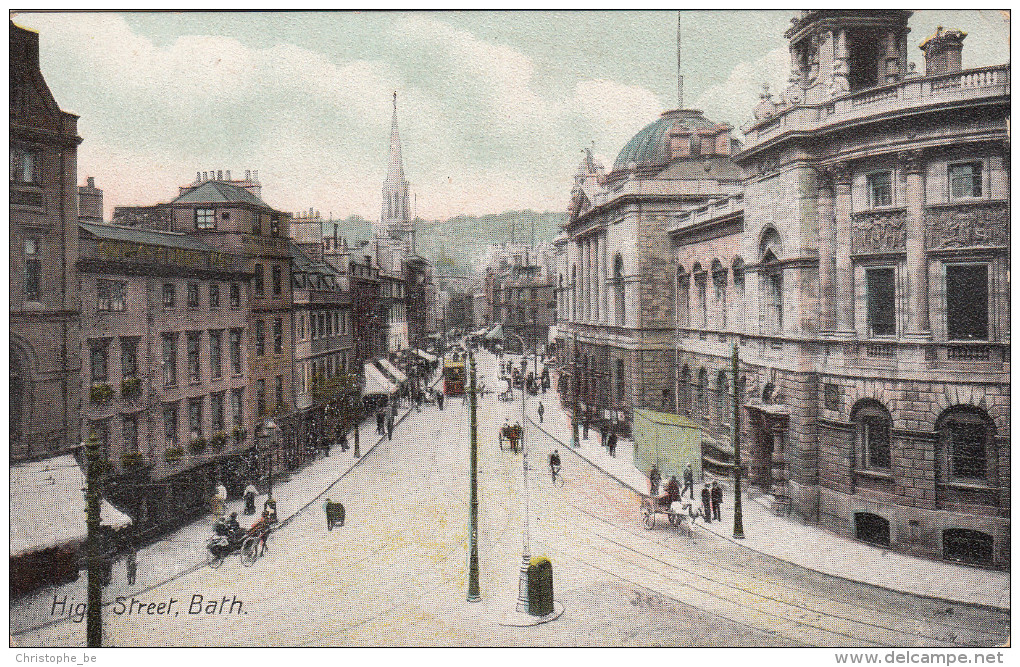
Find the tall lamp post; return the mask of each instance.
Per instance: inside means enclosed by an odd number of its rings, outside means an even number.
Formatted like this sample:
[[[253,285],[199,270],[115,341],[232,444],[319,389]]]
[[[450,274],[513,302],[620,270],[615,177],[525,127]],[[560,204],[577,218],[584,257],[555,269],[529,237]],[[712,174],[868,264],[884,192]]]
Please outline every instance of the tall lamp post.
[[[734,517],[733,538],[744,538],[744,534],[742,522],[741,477],[740,440],[740,404],[739,375],[739,353],[738,344],[734,342],[732,358],[733,410],[733,424],[732,441],[734,453]]]
[[[572,366],[572,379],[571,383],[573,396],[571,417],[572,427],[572,446],[575,448],[579,447],[578,410],[579,390],[578,363],[578,347],[577,334],[575,330],[573,337]]]
[[[472,602],[480,601],[478,538],[478,519],[477,438],[477,405],[476,382],[476,365],[474,355],[469,350],[470,368],[470,493],[469,537],[470,541],[469,550],[469,576],[467,601]]]
[[[520,441],[522,453],[524,480],[524,497],[525,501],[524,524],[522,535],[522,559],[520,571],[518,600],[516,608],[518,612],[529,613],[528,576],[528,569],[530,562],[530,526],[529,522],[530,510],[530,500],[528,486],[528,451],[524,436],[524,432],[526,420],[526,397],[527,393],[526,372],[526,361],[522,366],[522,412]],[[514,333],[508,333],[520,342],[522,354],[522,359],[526,359],[526,351],[524,339]]]

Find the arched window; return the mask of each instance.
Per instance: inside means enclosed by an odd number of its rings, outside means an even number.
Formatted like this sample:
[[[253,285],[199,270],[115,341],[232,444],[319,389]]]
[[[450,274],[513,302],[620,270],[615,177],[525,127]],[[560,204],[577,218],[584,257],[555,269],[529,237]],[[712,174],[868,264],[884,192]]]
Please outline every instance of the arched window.
[[[690,327],[690,274],[686,274],[683,267],[679,266],[677,270],[677,286],[678,302],[677,306],[678,312],[678,322],[680,326],[686,327]]]
[[[936,422],[936,429],[938,433],[941,464],[940,477],[941,482],[958,481],[995,482],[995,452],[994,445],[995,425],[985,412],[972,406],[956,406],[943,413]]]
[[[720,424],[729,424],[733,416],[730,413],[730,394],[727,376],[725,371],[720,370],[717,375],[716,388],[716,403],[717,417]]]
[[[577,267],[575,263],[572,267],[570,290],[571,288],[571,319],[576,322],[577,319],[577,287],[576,283],[577,277]]]
[[[614,258],[613,271],[614,288],[615,292],[614,297],[615,317],[617,326],[624,326],[626,322],[625,311],[625,288],[623,274],[623,262],[621,254],[617,254]]]
[[[745,267],[743,259],[739,256],[734,259],[732,266],[732,274],[735,297],[735,301],[733,306],[737,316],[735,324],[736,328],[743,331],[743,319],[742,315],[745,307]]]
[[[691,417],[691,392],[692,376],[689,367],[685,365],[682,370],[680,382],[680,407],[681,413]]]
[[[697,302],[695,306],[698,314],[697,328],[703,329],[707,328],[707,273],[700,263],[696,263],[692,269],[692,274],[695,282],[696,296]]]
[[[703,367],[699,372],[697,385],[696,389],[697,393],[697,416],[708,421],[709,415],[706,392],[708,381],[707,371]]]
[[[777,335],[783,331],[783,295],[782,268],[778,259],[782,252],[778,232],[770,227],[763,236],[761,244],[760,265],[762,300],[762,333]]]
[[[726,298],[727,269],[721,264],[720,260],[714,259],[712,265],[712,277],[714,289],[715,307],[717,314],[717,324],[719,329],[725,329],[727,325]]]
[[[851,411],[851,421],[855,424],[856,434],[856,458],[859,468],[886,471],[891,468],[891,418],[889,412],[880,402],[870,399],[861,399]]]

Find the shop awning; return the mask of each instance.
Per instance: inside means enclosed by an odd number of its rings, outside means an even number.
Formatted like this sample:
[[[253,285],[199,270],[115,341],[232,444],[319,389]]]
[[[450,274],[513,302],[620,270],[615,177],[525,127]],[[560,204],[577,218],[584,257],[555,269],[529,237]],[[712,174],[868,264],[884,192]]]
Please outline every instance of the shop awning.
[[[385,370],[388,373],[395,379],[398,384],[406,382],[409,378],[386,358],[379,359],[379,363]]]
[[[420,357],[428,362],[433,363],[439,359],[437,357],[424,351],[417,349],[413,351]]]
[[[396,392],[396,385],[389,380],[373,363],[367,362],[364,366],[365,382],[363,394],[366,395],[379,394],[388,395]]]
[[[87,536],[84,490],[86,486],[85,476],[74,455],[64,455],[10,466],[10,557],[15,557],[54,547],[76,545],[84,542]],[[101,500],[101,524],[118,530],[131,524],[131,519],[111,505],[107,500]]]
[[[502,326],[501,324],[496,324],[484,337],[489,340],[503,340],[504,336]]]

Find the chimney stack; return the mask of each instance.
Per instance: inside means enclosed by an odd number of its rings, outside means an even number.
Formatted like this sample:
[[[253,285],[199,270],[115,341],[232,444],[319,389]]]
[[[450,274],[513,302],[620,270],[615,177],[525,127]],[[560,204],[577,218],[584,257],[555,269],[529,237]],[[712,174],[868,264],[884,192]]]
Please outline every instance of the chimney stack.
[[[202,181],[204,182],[208,180],[208,172],[203,171],[202,174]]]
[[[231,174],[230,170],[226,170],[226,180],[229,181],[231,180]]]
[[[221,181],[223,180],[223,174],[222,170],[218,170],[217,173],[216,180]]]
[[[196,172],[196,177],[195,182],[196,184],[201,182],[202,180],[201,176],[201,172]]]
[[[934,76],[959,72],[962,68],[962,43],[967,34],[958,30],[944,30],[940,24],[934,34],[928,37],[919,47],[924,53],[926,64],[925,76]]]
[[[88,178],[87,176],[87,187],[91,189],[95,189],[95,181],[94,177],[89,176]]]
[[[250,180],[251,176],[251,171],[246,169],[245,172],[245,180]]]

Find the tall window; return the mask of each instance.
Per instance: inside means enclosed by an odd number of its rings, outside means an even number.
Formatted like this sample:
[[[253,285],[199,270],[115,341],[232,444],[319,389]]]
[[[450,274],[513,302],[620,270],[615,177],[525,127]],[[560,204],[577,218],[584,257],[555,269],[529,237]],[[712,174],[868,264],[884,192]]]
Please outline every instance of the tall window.
[[[283,379],[281,375],[277,375],[275,378],[275,404],[277,411],[282,410],[284,401],[283,394]]]
[[[736,325],[742,328],[742,313],[744,306],[745,271],[743,258],[738,257],[734,259],[732,267],[733,283],[736,300],[734,305],[735,311],[738,315]]]
[[[188,399],[188,412],[189,434],[191,439],[201,438],[203,435],[202,415],[203,401],[202,397]]]
[[[988,266],[984,264],[975,265],[946,265],[946,301],[947,335],[950,340],[989,340],[989,327]]]
[[[783,324],[783,315],[782,272],[777,259],[772,253],[767,252],[761,273],[764,301],[764,323],[765,333],[772,334],[781,333]]]
[[[274,265],[272,268],[272,287],[274,295],[282,295],[282,267],[278,265]]]
[[[716,401],[717,417],[720,424],[725,424],[731,422],[730,408],[730,395],[727,377],[725,371],[719,371],[716,384]]]
[[[162,339],[162,373],[164,386],[171,387],[177,385],[176,359],[176,333],[163,333],[161,337]]]
[[[682,370],[680,381],[680,408],[682,413],[690,416],[692,413],[691,396],[692,384],[692,375],[689,367],[685,365]]]
[[[200,332],[187,332],[186,337],[189,382],[193,383],[197,383],[201,381],[200,357]]]
[[[220,293],[219,284],[215,282],[209,284],[209,308],[214,309],[220,307]]]
[[[625,396],[625,364],[623,359],[616,359],[616,389],[617,401],[623,401]]]
[[[273,348],[275,354],[281,354],[283,351],[283,324],[282,317],[275,317],[273,324]]]
[[[260,264],[256,264],[254,268],[254,290],[258,296],[264,296],[264,267]]]
[[[195,210],[195,228],[201,230],[212,229],[216,229],[216,224],[215,209],[204,209],[200,208]]]
[[[707,372],[703,367],[699,372],[696,389],[697,417],[707,420],[709,417],[706,393],[708,381]]]
[[[137,351],[138,345],[138,338],[121,338],[121,362],[122,378],[129,379],[137,377],[138,371]]]
[[[25,301],[37,302],[40,301],[41,287],[41,272],[40,243],[37,238],[27,238],[25,241],[25,261],[26,265],[25,282]]]
[[[577,287],[576,283],[577,277],[577,273],[576,264],[572,267],[571,284],[570,288],[571,292],[571,319],[577,321]]]
[[[624,270],[622,256],[618,254],[613,259],[614,302],[615,318],[617,326],[624,326],[626,322],[625,286],[623,274]]]
[[[869,469],[888,470],[891,466],[891,418],[887,410],[878,401],[864,400],[852,411],[858,444],[857,451],[864,468]]]
[[[243,428],[243,387],[231,390],[230,395],[232,423],[235,428]]]
[[[896,335],[895,282],[895,272],[893,268],[870,268],[865,271],[867,290],[867,316],[870,336]]]
[[[231,283],[229,288],[230,308],[236,309],[240,307],[240,285],[236,283]]]
[[[177,433],[178,424],[177,403],[170,403],[163,406],[163,429],[166,442],[168,446],[175,446],[178,438]]]
[[[712,270],[712,275],[714,290],[715,307],[718,313],[718,320],[719,328],[725,329],[727,325],[726,298],[727,271],[722,265],[720,261],[717,259],[713,261]]]
[[[698,323],[699,327],[703,329],[708,327],[707,312],[707,273],[702,270],[694,275],[697,293],[697,307],[700,319]]]
[[[175,286],[171,283],[165,283],[163,286],[163,306],[166,308],[171,308],[175,307]]]
[[[224,392],[217,392],[210,394],[211,430],[215,433],[224,431]]]
[[[199,287],[197,283],[187,283],[187,300],[188,308],[199,308]]]
[[[252,234],[258,236],[262,236],[262,218],[263,216],[257,213],[253,213],[252,218]]]
[[[270,230],[271,236],[276,237],[280,237],[280,220],[278,216],[272,216],[270,224]]]
[[[948,474],[948,480],[977,480],[984,481],[993,479],[994,435],[994,425],[985,413],[975,408],[965,407],[959,407],[951,409],[936,422],[939,434],[941,455],[943,459],[943,468]]]
[[[266,383],[265,378],[259,378],[256,383],[257,393],[257,406],[258,416],[261,417],[266,414],[266,398],[265,394],[266,388]]]
[[[325,324],[326,336],[329,337],[333,335],[333,331],[332,314],[326,312]]]
[[[310,336],[312,340],[316,340],[318,336],[317,325],[317,318],[315,313],[311,312],[309,315],[309,326]]]
[[[683,267],[679,267],[677,273],[678,295],[678,321],[680,325],[686,327],[690,326],[690,275],[685,273]]]
[[[12,146],[10,150],[10,181],[13,183],[38,183],[38,153],[28,148],[17,146]]]
[[[229,352],[230,356],[231,372],[234,375],[242,375],[241,348],[241,340],[242,330],[238,328],[232,328],[229,334],[230,338],[229,342],[230,348]]]
[[[892,175],[891,171],[883,171],[881,172],[876,172],[866,175],[866,181],[869,207],[872,208],[892,205],[893,201],[892,182]]]
[[[108,374],[108,341],[104,340],[100,340],[90,342],[91,373],[91,383],[103,383],[107,382]]]
[[[126,453],[133,453],[138,452],[138,426],[137,415],[131,414],[122,416],[122,428],[123,448]]]
[[[256,356],[263,356],[265,353],[265,322],[260,319],[255,321],[256,327],[255,335],[256,351]]]
[[[209,330],[210,366],[211,378],[220,378],[222,375],[222,330]]]
[[[951,197],[952,199],[982,197],[982,166],[980,162],[952,164],[948,165]]]

